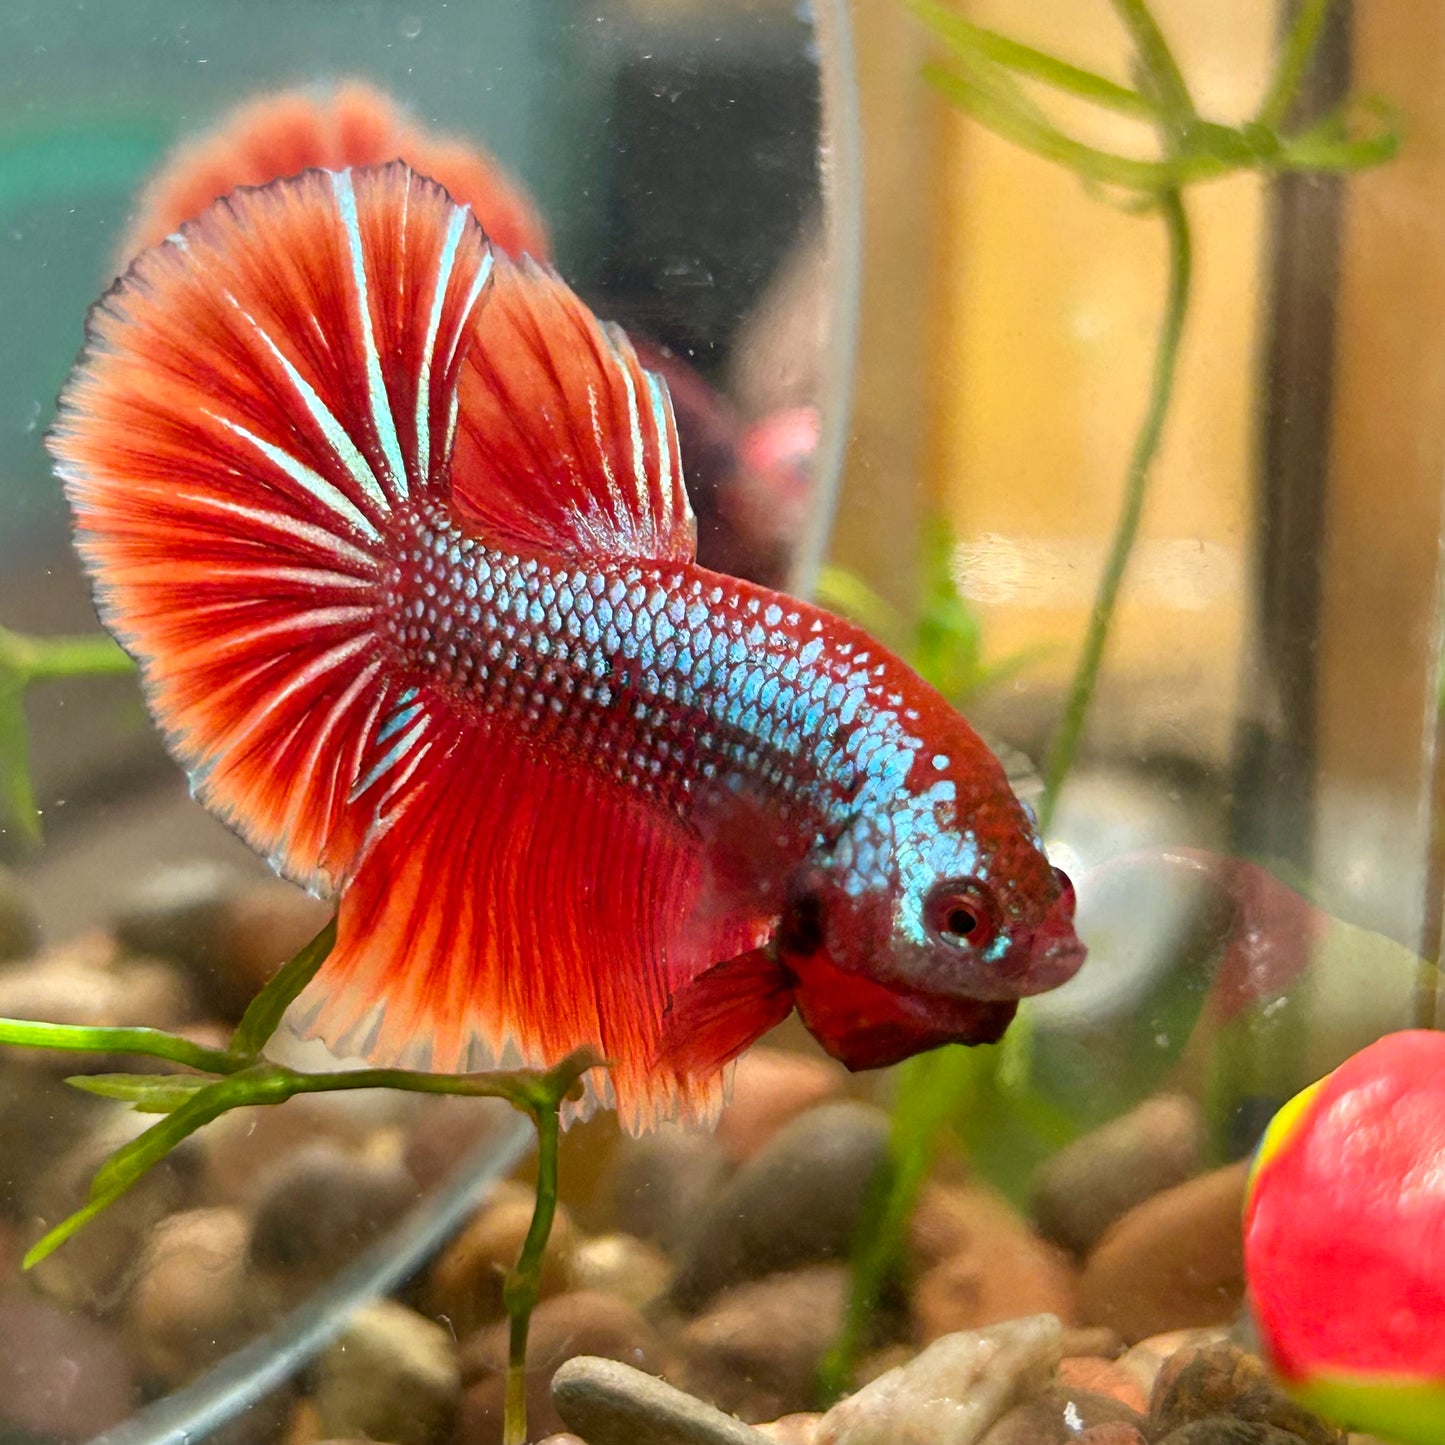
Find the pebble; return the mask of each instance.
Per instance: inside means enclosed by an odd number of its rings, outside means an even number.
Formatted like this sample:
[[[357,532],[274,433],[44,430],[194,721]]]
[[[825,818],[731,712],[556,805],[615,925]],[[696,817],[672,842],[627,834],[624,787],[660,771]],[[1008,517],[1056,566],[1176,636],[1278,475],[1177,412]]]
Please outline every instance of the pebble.
[[[249,1262],[258,1269],[286,1275],[293,1291],[297,1280],[319,1283],[389,1229],[418,1198],[418,1189],[399,1161],[374,1158],[346,1150],[333,1143],[321,1141],[280,1159],[258,1182],[249,1247]]]
[[[740,1058],[733,1077],[729,1100],[718,1121],[716,1137],[733,1163],[741,1163],[752,1157],[784,1127],[802,1114],[842,1094],[847,1072],[831,1060],[759,1045]]]
[[[1159,1095],[1125,1115],[1084,1136],[1046,1161],[1035,1173],[1031,1204],[1040,1232],[1062,1246],[1084,1256],[1116,1219],[1141,1202],[1192,1177],[1201,1168],[1204,1127],[1199,1105],[1183,1095]]]
[[[71,1313],[18,1287],[0,1290],[0,1438],[27,1432],[47,1442],[80,1442],[123,1421],[139,1404],[131,1356],[119,1334],[78,1314]]]
[[[123,906],[116,921],[116,935],[126,949],[182,964],[215,1010],[233,1023],[276,969],[317,933],[328,917],[329,907],[279,878],[253,882],[236,869],[199,861],[157,871]]]
[[[1185,1425],[1158,1439],[1158,1445],[1299,1445],[1299,1438],[1275,1426],[1256,1422],[1248,1422],[1225,1416],[1216,1416]]]
[[[1171,1331],[1144,1339],[1126,1351],[1116,1362],[1119,1369],[1135,1381],[1146,1397],[1150,1397],[1163,1365],[1176,1353],[1187,1348],[1213,1345],[1227,1338],[1227,1329],[1221,1326],[1195,1330],[1183,1330]]]
[[[1066,1356],[1060,1363],[1058,1374],[1062,1385],[1109,1396],[1142,1416],[1149,1410],[1149,1395],[1136,1378],[1112,1360],[1094,1357]]]
[[[23,968],[0,968],[0,1016],[92,1027],[143,1025],[172,1030],[198,1018],[194,995],[185,978],[169,964],[152,959],[117,958],[112,940],[104,935],[92,935],[38,957]],[[115,1068],[113,1057],[47,1050],[26,1052],[18,1057],[54,1077]]]
[[[1294,1402],[1274,1385],[1262,1361],[1226,1341],[1201,1347],[1188,1347],[1177,1352],[1164,1362],[1154,1386],[1150,1402],[1152,1434],[1163,1437],[1185,1425],[1222,1415],[1279,1428],[1310,1445],[1344,1445],[1344,1434]]]
[[[664,1294],[670,1286],[674,1270],[664,1254],[654,1247],[630,1235],[613,1233],[582,1241],[571,1253],[571,1275],[575,1288],[613,1293],[635,1308],[644,1308]]]
[[[0,1200],[10,1210],[42,1184],[58,1158],[94,1123],[97,1101],[66,1085],[26,1055],[28,1051],[5,1049],[0,1050],[0,1098],[5,1102],[0,1111]]]
[[[126,1319],[142,1365],[168,1388],[179,1385],[242,1341],[247,1331],[246,1292],[246,1251],[249,1223],[241,1211],[230,1208],[203,1208],[178,1213],[160,1222],[147,1240],[137,1275],[126,1301]]]
[[[1074,1437],[1074,1445],[1146,1445],[1146,1438],[1136,1426],[1120,1422],[1114,1422],[1089,1427]]]
[[[889,1118],[882,1110],[862,1103],[840,1101],[812,1110],[785,1127],[698,1210],[670,1296],[682,1310],[696,1310],[724,1286],[818,1261],[844,1257],[851,1246],[870,1184],[888,1159]]]
[[[1249,1161],[1240,1161],[1159,1193],[1128,1212],[1109,1229],[1086,1261],[1079,1283],[1079,1310],[1084,1321],[1111,1327],[1130,1343],[1173,1328],[1202,1326],[1230,1321],[1242,1303],[1244,1287],[1240,1220]]]
[[[777,1445],[813,1445],[823,1416],[819,1413],[799,1412],[783,1416],[776,1420],[755,1426],[755,1430]]]
[[[132,952],[170,959],[204,974],[216,967],[216,937],[226,902],[247,886],[248,878],[238,869],[210,861],[192,861],[157,869],[118,906],[114,924],[116,935],[122,946]]]
[[[944,1335],[983,1327],[1026,1314],[1053,1314],[1068,1322],[1076,1315],[1074,1266],[1060,1249],[1040,1239],[1006,1202],[982,1185],[930,1185],[919,1202],[910,1230],[913,1255],[922,1271],[910,1296],[915,1339],[925,1344]]]
[[[672,1127],[619,1143],[598,1190],[608,1203],[607,1212],[615,1228],[676,1254],[693,1230],[697,1216],[720,1189],[730,1168],[725,1153],[713,1135]]]
[[[205,1189],[208,1202],[252,1209],[271,1191],[276,1171],[294,1153],[324,1145],[352,1153],[365,1150],[369,1125],[348,1108],[335,1106],[351,1102],[343,1092],[333,1095],[296,1095],[282,1106],[234,1109],[206,1126],[197,1136],[203,1148]]]
[[[320,1356],[315,1368],[315,1400],[323,1439],[369,1439],[395,1445],[430,1445],[446,1436],[454,1414],[458,1390],[458,1366],[451,1334],[443,1327],[392,1301],[379,1301],[358,1311],[343,1334]]]
[[[1058,1319],[1047,1314],[1016,1319],[984,1330],[946,1336],[925,1348],[913,1361],[883,1375],[831,1409],[820,1424],[815,1445],[891,1445],[902,1439],[913,1445],[974,1445],[1014,1404],[1047,1385],[1059,1360],[1063,1331]]]
[[[1076,1326],[1065,1330],[1064,1345],[1064,1356],[1091,1357],[1114,1360],[1124,1353],[1124,1344],[1116,1332],[1104,1326]]]
[[[131,1187],[31,1271],[28,1278],[53,1301],[103,1317],[119,1309],[135,1274],[147,1235],[163,1218],[196,1204],[202,1170],[200,1145],[191,1137],[142,1175]],[[90,1100],[85,1130],[21,1198],[22,1214],[35,1228],[30,1243],[85,1203],[94,1174],[117,1149],[125,1146],[158,1121],[155,1115],[138,1113],[125,1104]]]
[[[38,948],[40,933],[38,921],[32,909],[27,895],[13,871],[0,866],[0,963],[27,957]]]
[[[417,1101],[422,1105],[413,1116],[407,1135],[403,1163],[422,1190],[429,1190],[449,1178],[487,1138],[499,1136],[517,1117],[511,1107],[501,1101],[452,1096],[430,1096]],[[568,1172],[569,1188],[573,1176]]]
[[[1071,1430],[1063,1412],[1051,1401],[1041,1397],[1019,1403],[1010,1408],[979,1437],[980,1445],[1065,1445],[1076,1437],[1077,1431]]]
[[[332,912],[332,905],[312,897],[295,885],[275,878],[249,885],[227,900],[221,912],[216,942],[218,955],[214,969],[210,971],[215,1005],[224,1018],[238,1020],[249,1003],[283,965],[319,932]]]
[[[1138,1432],[1145,1424],[1145,1415],[1108,1396],[1069,1386],[1053,1385],[1010,1409],[982,1436],[980,1445],[1065,1445],[1076,1440],[1082,1431],[1095,1427],[1123,1425]]]
[[[464,1339],[481,1326],[501,1318],[504,1311],[502,1293],[507,1272],[515,1265],[531,1223],[535,1204],[531,1190],[507,1180],[473,1217],[432,1266],[423,1298],[426,1312],[434,1318],[445,1319],[459,1339]],[[575,1231],[566,1208],[559,1204],[542,1262],[540,1280],[542,1299],[561,1293],[569,1287]]]
[[[770,1437],[650,1375],[617,1362],[583,1356],[572,1359],[558,1369],[552,1381],[552,1395],[556,1410],[569,1427],[592,1445],[763,1445]]]
[[[751,1422],[770,1419],[806,1406],[811,1400],[819,1364],[841,1329],[850,1282],[846,1265],[817,1265],[732,1287],[717,1296],[706,1311],[687,1325],[678,1341],[686,1362],[680,1382],[689,1390],[726,1411]]]
[[[529,1334],[527,1384],[529,1426],[535,1434],[561,1430],[565,1419],[556,1412],[549,1389],[555,1371],[573,1356],[584,1355],[622,1362],[644,1372],[661,1371],[668,1362],[665,1347],[657,1331],[638,1312],[610,1294],[576,1291],[542,1301],[533,1313]],[[458,1445],[489,1445],[501,1439],[509,1333],[507,1322],[484,1328],[463,1342],[460,1354],[461,1376],[465,1389],[457,1432]]]

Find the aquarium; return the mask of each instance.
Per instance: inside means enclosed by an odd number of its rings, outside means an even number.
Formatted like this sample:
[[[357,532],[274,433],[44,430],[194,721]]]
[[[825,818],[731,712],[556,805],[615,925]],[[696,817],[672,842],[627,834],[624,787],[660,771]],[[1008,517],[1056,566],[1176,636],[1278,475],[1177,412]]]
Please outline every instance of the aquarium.
[[[958,0],[611,0],[601,5],[15,5],[1,21],[0,198],[6,242],[0,384],[0,1438],[39,1442],[458,1445],[539,1440],[1059,1441],[1445,1439],[1436,1307],[1445,1105],[1438,1104],[1440,372],[1438,24],[1396,5]]]

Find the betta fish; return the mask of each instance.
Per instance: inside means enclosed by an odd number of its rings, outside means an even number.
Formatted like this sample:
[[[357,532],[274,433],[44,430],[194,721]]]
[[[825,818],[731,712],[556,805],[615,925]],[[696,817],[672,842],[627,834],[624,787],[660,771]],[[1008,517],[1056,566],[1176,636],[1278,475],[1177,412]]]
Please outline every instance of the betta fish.
[[[1022,997],[1062,984],[1082,963],[1069,881],[1045,859],[1034,823],[984,744],[938,693],[854,626],[783,594],[700,567],[669,394],[618,329],[602,325],[550,270],[494,251],[477,220],[438,185],[401,164],[312,172],[226,197],[139,258],[96,307],[49,440],[102,619],[139,664],[148,704],[197,797],[289,878],[338,903],[336,945],[299,1003],[310,1029],[341,1053],[430,1069],[549,1063],[591,1044],[611,1065],[596,1087],[634,1131],[668,1115],[706,1119],[719,1103],[724,1066],[794,1009],[827,1051],[854,1069],[883,1065],[939,1044],[999,1039]]]

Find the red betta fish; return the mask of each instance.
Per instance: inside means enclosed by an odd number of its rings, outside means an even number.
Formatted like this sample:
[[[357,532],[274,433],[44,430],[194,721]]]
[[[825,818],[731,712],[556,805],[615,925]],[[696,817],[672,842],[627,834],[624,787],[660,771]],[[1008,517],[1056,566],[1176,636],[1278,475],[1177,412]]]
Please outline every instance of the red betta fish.
[[[721,1068],[795,1007],[826,1049],[854,1069],[888,1063],[947,1041],[997,1040],[1022,997],[1064,982],[1082,962],[1068,881],[1050,866],[996,759],[939,695],[857,629],[793,598],[700,568],[666,387],[550,272],[493,255],[480,226],[437,185],[396,164],[369,170],[313,172],[231,196],[142,257],[97,307],[50,440],[102,618],[139,663],[151,708],[200,799],[290,878],[339,902],[337,945],[308,991],[312,1029],[342,1052],[440,1070],[504,1060],[543,1065],[590,1043],[613,1065],[603,1081],[630,1129],[672,1113],[705,1118],[719,1102]]]

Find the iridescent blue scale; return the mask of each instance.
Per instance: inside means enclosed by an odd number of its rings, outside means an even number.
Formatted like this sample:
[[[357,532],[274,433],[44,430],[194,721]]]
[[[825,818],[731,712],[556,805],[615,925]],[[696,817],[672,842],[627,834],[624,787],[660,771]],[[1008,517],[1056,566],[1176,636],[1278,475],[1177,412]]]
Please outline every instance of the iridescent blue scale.
[[[805,802],[822,834],[833,834],[857,814],[857,802],[898,790],[924,743],[902,723],[864,653],[811,627],[805,639],[782,629],[800,621],[748,585],[687,569],[620,562],[581,567],[500,553],[435,517],[417,519],[414,543],[402,549],[389,581],[394,594],[392,637],[404,669],[440,677],[459,705],[539,733],[684,812],[719,789]],[[839,862],[862,881],[902,844],[896,818],[878,821],[890,837],[872,838],[858,828]],[[924,830],[931,800],[915,820]]]

